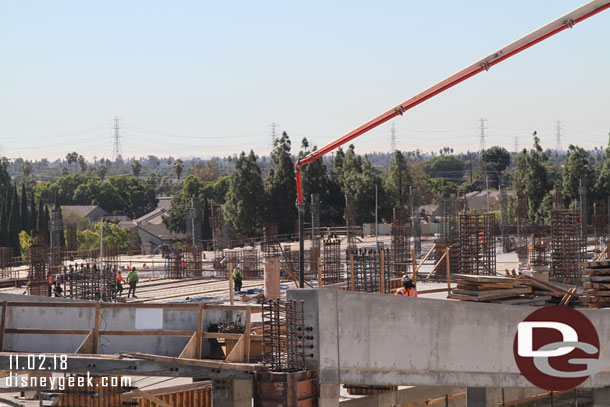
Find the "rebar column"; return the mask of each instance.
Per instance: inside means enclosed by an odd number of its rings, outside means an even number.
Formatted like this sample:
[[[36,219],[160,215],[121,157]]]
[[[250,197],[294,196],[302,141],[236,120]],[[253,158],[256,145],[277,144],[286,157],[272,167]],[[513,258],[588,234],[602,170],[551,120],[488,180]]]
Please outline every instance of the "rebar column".
[[[356,212],[355,201],[353,196],[346,196],[345,198],[346,204],[344,214],[346,225],[347,246],[349,250],[350,249],[356,248],[356,245],[354,233],[354,229],[356,216]]]
[[[579,210],[575,209],[553,209],[551,213],[551,260],[550,277],[556,280],[568,283],[578,282],[582,276],[582,264],[585,258],[585,252],[582,237],[582,231]]]
[[[485,214],[460,214],[460,272],[463,274],[488,275],[496,275],[496,269],[495,230],[495,219],[492,213]]]

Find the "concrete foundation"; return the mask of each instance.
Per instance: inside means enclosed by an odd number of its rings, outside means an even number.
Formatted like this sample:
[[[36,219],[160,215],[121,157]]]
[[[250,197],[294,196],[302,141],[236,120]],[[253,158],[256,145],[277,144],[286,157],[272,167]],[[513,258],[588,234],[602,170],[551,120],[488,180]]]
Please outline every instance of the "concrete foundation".
[[[593,389],[593,407],[606,407],[610,406],[610,387],[599,388]]]

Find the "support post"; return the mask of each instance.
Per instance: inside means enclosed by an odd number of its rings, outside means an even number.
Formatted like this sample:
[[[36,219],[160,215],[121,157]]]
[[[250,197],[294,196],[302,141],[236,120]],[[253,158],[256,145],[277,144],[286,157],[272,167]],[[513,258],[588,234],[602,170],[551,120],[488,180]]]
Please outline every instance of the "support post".
[[[304,288],[304,257],[305,259],[304,252],[304,204],[300,202],[297,206],[298,212],[299,234],[299,288]]]
[[[418,268],[417,269],[416,262],[417,264],[416,256],[416,252],[414,248],[411,250],[412,262],[412,278],[414,283],[416,283],[416,276]],[[425,260],[426,259],[422,260],[422,265]]]
[[[323,283],[322,282],[322,270],[321,259],[321,255],[317,260],[317,265],[318,283],[318,287],[322,287]]]
[[[203,333],[204,313],[205,311],[204,304],[200,304],[199,309],[198,317],[197,336],[197,347],[195,353],[197,359],[201,359],[202,357],[202,345]]]
[[[385,250],[380,250],[380,265],[381,269],[380,286],[380,291],[381,293],[385,293]]]
[[[248,304],[246,312],[245,329],[244,334],[245,356],[245,361],[246,363],[250,363],[250,341],[251,319],[251,308]]]
[[[99,352],[100,334],[101,309],[101,304],[97,302],[95,309],[95,315],[93,333],[94,333],[93,338],[93,353],[96,354]]]
[[[592,392],[593,396],[593,407],[605,407],[610,406],[610,387],[604,387],[602,388],[594,388]]]
[[[350,251],[350,280],[351,284],[350,287],[351,291],[355,291],[355,287],[354,286],[355,282],[354,271],[354,257],[353,252]]]
[[[448,295],[451,295],[451,283],[450,262],[450,247],[447,247],[445,250],[446,273],[447,282],[448,286]]]
[[[486,388],[476,387],[468,387],[466,391],[466,407],[486,407]]]
[[[229,269],[228,268],[229,280],[229,288],[230,304],[234,306],[234,284],[232,272],[233,270],[233,264],[231,261],[228,265]]]

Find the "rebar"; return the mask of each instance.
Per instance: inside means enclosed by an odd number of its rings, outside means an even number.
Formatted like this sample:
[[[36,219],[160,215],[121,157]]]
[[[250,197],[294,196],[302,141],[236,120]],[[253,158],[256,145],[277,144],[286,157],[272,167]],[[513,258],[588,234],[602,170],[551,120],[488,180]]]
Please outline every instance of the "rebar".
[[[347,255],[349,265],[348,290],[364,292],[382,292],[382,280],[383,282],[384,292],[389,292],[391,286],[390,282],[391,278],[390,273],[390,261],[386,261],[389,257],[386,249],[363,249],[349,250],[348,248]],[[383,264],[383,274],[384,278],[382,279],[382,262]]]
[[[30,242],[30,251],[28,277],[28,294],[32,295],[49,296],[49,288],[50,286],[47,280],[48,270],[48,248],[46,242],[44,231],[37,230],[33,230]]]
[[[264,301],[262,308],[263,363],[273,371],[279,372],[298,371],[305,369],[304,322],[303,301],[288,301],[284,302],[277,299]]]
[[[551,214],[551,261],[550,276],[554,279],[569,282],[578,282],[582,275],[582,270],[581,266],[585,259],[585,247],[582,234],[581,222],[578,209],[552,209]]]
[[[323,255],[322,280],[321,285],[325,285],[337,283],[343,281],[342,265],[341,258],[341,242],[337,239],[328,239],[323,242]]]
[[[532,266],[544,266],[548,264],[548,258],[547,254],[548,250],[548,244],[549,242],[547,233],[532,233],[530,240],[530,245],[528,246],[529,258],[529,264]]]
[[[222,206],[219,204],[212,204],[211,224],[213,237],[213,243],[215,255],[215,259],[220,259],[222,256],[222,252],[225,247],[225,243],[223,239],[224,219],[222,211]]]
[[[409,267],[411,263],[410,234],[410,225],[407,226],[403,208],[397,207],[394,210],[394,218],[391,227],[391,245],[390,258],[386,259],[391,263],[391,277],[400,277],[408,272]]]
[[[495,219],[494,215],[490,213],[484,214],[460,214],[460,273],[464,274],[487,275],[496,275],[496,269],[495,228]]]
[[[344,212],[344,215],[346,223],[346,227],[347,245],[348,249],[356,248],[356,242],[354,234],[354,228],[356,221],[356,211],[355,200],[353,196],[346,196],[345,198],[346,204]]]

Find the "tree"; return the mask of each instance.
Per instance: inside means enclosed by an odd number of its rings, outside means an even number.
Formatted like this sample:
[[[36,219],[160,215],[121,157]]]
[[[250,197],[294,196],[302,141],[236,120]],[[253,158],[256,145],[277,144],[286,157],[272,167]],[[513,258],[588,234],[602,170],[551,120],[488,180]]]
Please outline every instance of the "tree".
[[[481,160],[483,164],[484,170],[488,175],[490,183],[490,187],[495,188],[499,188],[501,176],[505,170],[505,169],[509,167],[511,162],[511,157],[509,152],[503,147],[497,146],[493,146],[488,149],[483,151],[481,155]]]
[[[82,155],[79,155],[77,159],[77,161],[81,171],[81,173],[84,173],[86,171],[87,167],[87,163],[85,159]]]
[[[409,201],[409,189],[413,184],[407,161],[402,153],[397,150],[394,155],[392,162],[389,168],[387,177],[385,180],[385,189],[393,207],[404,207]]]
[[[235,168],[230,178],[226,199],[225,212],[225,218],[231,225],[235,233],[240,236],[252,236],[259,232],[262,225],[264,191],[260,168],[257,163],[257,158],[252,149],[247,157],[243,151],[235,163]]]
[[[210,160],[203,163],[195,163],[194,174],[199,180],[206,182],[215,181],[218,179],[220,173],[218,159],[214,158]]]
[[[548,157],[543,151],[540,145],[540,141],[535,131],[533,135],[534,141],[533,147],[529,152],[525,149],[519,154],[518,158],[517,167],[514,176],[514,181],[513,185],[517,196],[526,196],[528,199],[528,218],[530,222],[544,222],[547,215],[543,210],[542,201],[549,192],[551,187],[548,177],[547,169],[545,165],[548,161]]]
[[[32,173],[32,169],[33,169],[31,161],[25,161],[21,168],[22,173],[24,178],[27,179],[30,175]]]
[[[425,171],[428,176],[432,178],[444,178],[460,185],[463,181],[464,171],[465,166],[464,162],[455,156],[447,155],[441,155],[428,160],[425,163]]]
[[[180,177],[183,171],[184,167],[183,161],[180,159],[176,159],[173,164],[176,175],[178,180],[180,180]],[[169,159],[168,162],[169,164]]]
[[[97,173],[99,177],[103,182],[108,172],[108,168],[106,165],[102,164],[97,168]]]
[[[21,200],[20,217],[21,223],[19,228],[21,232],[22,230],[29,231],[30,227],[30,223],[27,204],[27,196],[26,191],[25,184],[22,184],[21,193]]]
[[[78,155],[76,152],[66,153],[66,160],[70,168],[70,172],[71,172],[72,166],[72,164],[77,162],[78,160]]]
[[[134,160],[134,161],[131,166],[131,169],[133,174],[136,179],[139,179],[140,174],[142,167],[141,163],[137,160]]]
[[[595,190],[599,196],[610,196],[610,132],[608,145],[605,150],[603,161],[599,176],[595,185]]]
[[[297,213],[295,202],[296,191],[294,177],[294,164],[290,155],[291,143],[287,133],[283,131],[282,136],[274,139],[274,148],[270,155],[275,167],[270,171],[265,183],[266,201],[266,221],[271,224],[278,224],[278,233],[283,234],[292,233],[294,230]]]
[[[574,201],[579,199],[579,187],[582,181],[582,186],[591,189],[594,183],[594,172],[592,166],[589,161],[589,153],[582,148],[571,144],[568,149],[563,173],[562,186],[562,193],[564,202],[567,207]]]

